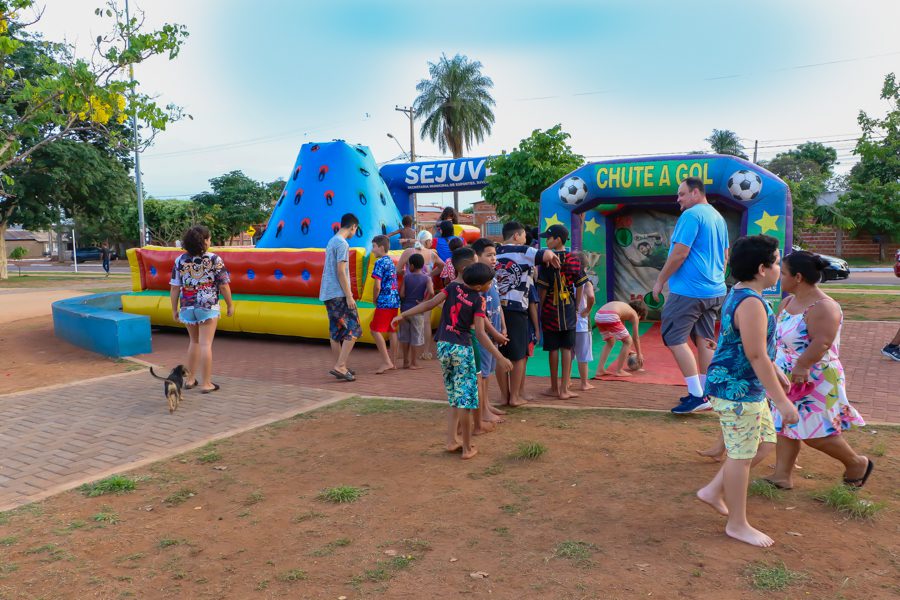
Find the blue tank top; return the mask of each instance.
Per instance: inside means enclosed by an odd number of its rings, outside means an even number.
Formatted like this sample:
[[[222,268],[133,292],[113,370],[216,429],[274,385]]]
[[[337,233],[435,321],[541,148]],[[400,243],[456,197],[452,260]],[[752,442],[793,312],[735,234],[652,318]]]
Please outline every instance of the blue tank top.
[[[734,314],[741,302],[749,298],[755,298],[764,305],[767,316],[767,352],[770,358],[775,357],[775,320],[773,310],[758,292],[747,288],[733,288],[723,304],[721,315],[721,329],[718,339],[718,345],[708,370],[705,393],[722,399],[739,402],[757,402],[765,399],[765,390],[755,373],[744,351],[739,331],[734,325]]]
[[[407,272],[404,276],[404,289],[405,293],[404,297],[401,301],[401,312],[414,307],[423,300],[427,289],[427,285],[430,278],[422,272],[411,273]]]

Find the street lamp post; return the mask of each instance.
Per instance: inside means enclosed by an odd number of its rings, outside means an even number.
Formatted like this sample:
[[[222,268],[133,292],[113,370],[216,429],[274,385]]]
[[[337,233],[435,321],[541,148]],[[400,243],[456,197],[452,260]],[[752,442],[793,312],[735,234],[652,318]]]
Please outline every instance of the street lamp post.
[[[387,136],[395,141],[403,154],[403,157],[408,159],[409,155],[394,135],[389,132],[388,131]]]
[[[133,135],[135,166],[135,173],[139,226],[139,247],[143,247],[147,243],[146,236],[146,227],[144,215],[142,184],[141,176],[138,127],[137,126],[136,109],[132,106],[132,113],[131,122],[133,130]],[[131,35],[129,5],[128,0],[126,0],[125,6],[127,29],[127,45],[130,49],[130,33]],[[134,82],[133,71],[133,65],[129,65],[129,75],[130,81],[133,86]],[[132,99],[134,94],[134,89],[132,88]]]

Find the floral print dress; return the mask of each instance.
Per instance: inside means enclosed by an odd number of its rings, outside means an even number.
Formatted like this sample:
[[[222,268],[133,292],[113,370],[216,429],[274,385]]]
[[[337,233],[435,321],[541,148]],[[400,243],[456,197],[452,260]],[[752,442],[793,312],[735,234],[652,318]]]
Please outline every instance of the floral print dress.
[[[795,403],[800,416],[799,423],[784,428],[779,410],[773,407],[773,415],[776,430],[786,437],[799,440],[820,438],[839,434],[845,430],[865,425],[863,418],[849,402],[845,389],[845,374],[839,358],[840,327],[831,348],[810,370],[810,380],[816,385],[812,392]],[[777,318],[775,364],[789,376],[799,358],[809,345],[810,338],[805,318],[808,311],[815,303],[801,313],[791,314],[784,309],[791,305],[789,300]]]

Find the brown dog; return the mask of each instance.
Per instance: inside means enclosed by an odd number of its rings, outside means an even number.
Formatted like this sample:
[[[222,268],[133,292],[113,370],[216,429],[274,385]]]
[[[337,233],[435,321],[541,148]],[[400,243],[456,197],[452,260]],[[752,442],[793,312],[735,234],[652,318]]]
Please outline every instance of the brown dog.
[[[164,380],[164,390],[168,401],[170,414],[174,412],[178,407],[182,398],[182,391],[185,380],[190,378],[190,371],[183,365],[177,365],[166,378],[164,378],[154,373],[153,368],[149,368],[152,376],[158,379]]]

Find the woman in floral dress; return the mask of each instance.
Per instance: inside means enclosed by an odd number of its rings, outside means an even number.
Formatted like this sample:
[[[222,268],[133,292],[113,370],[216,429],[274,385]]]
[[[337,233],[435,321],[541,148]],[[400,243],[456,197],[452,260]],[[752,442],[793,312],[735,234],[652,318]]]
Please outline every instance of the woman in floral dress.
[[[806,396],[802,391],[789,394],[800,414],[800,422],[784,427],[779,411],[773,407],[774,424],[778,433],[775,474],[768,480],[779,488],[788,489],[793,488],[792,473],[802,442],[844,463],[844,483],[855,488],[864,485],[874,466],[873,461],[856,453],[840,433],[865,424],[863,418],[848,401],[845,389],[845,377],[838,353],[842,313],[839,305],[817,286],[827,262],[818,255],[803,251],[798,251],[784,257],[781,278],[782,290],[790,295],[781,302],[777,318],[775,364],[790,376],[793,392],[807,383]]]

